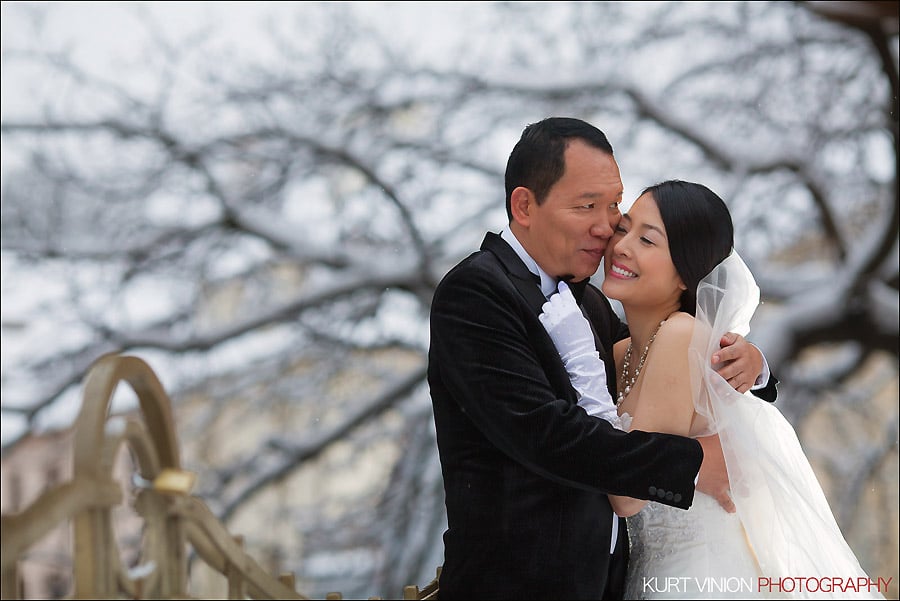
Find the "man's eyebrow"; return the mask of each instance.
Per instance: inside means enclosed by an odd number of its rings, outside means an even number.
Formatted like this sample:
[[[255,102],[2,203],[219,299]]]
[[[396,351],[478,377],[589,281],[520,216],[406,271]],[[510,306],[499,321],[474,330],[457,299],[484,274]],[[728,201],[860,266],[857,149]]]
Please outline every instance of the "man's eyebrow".
[[[594,198],[598,199],[603,198],[606,194],[599,192],[585,192],[580,195],[581,198],[590,198],[594,199]],[[617,200],[620,200],[623,196],[623,192],[619,192],[613,197]]]

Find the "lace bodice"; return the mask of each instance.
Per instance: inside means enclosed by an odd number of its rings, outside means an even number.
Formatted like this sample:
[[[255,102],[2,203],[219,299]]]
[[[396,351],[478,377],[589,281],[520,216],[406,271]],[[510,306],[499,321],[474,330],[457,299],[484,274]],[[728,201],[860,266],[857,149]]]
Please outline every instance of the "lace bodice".
[[[690,509],[684,510],[650,501],[638,514],[627,519],[629,538],[631,544],[626,599],[690,598],[748,598],[757,594],[758,568],[747,542],[738,515],[725,512],[713,498],[698,492]]]
[[[738,516],[727,512],[712,497],[696,491],[692,506],[688,511],[651,501],[637,514],[627,519],[630,548],[626,599],[740,598],[751,598],[760,596],[757,591],[757,578],[760,573]],[[624,411],[618,418],[618,427],[627,431],[631,427],[632,416]]]

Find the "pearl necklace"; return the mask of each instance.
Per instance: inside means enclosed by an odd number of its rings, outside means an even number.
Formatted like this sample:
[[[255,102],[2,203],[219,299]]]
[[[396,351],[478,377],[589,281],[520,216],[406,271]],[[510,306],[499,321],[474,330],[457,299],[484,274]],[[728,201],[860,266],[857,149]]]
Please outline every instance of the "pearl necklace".
[[[651,345],[664,321],[661,321],[652,334],[643,350],[637,366],[634,373],[629,380],[630,362],[632,351],[632,342],[630,341],[624,358],[621,376],[621,386],[617,396],[616,407],[620,406],[631,391],[641,372]]]

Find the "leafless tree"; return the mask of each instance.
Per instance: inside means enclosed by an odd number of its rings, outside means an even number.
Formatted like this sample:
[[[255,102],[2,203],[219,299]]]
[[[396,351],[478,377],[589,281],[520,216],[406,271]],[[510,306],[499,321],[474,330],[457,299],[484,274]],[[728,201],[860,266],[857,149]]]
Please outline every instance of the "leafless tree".
[[[85,63],[41,28],[53,5],[4,5],[4,19],[15,19],[27,33],[3,46],[3,77],[28,69],[16,105],[3,107],[2,297],[17,309],[4,312],[3,345],[22,345],[3,368],[3,421],[22,423],[21,432],[39,429],[74,402],[86,370],[104,352],[129,352],[149,358],[177,400],[203,396],[206,409],[185,416],[178,429],[187,440],[202,437],[226,410],[238,413],[232,428],[261,414],[293,416],[233,454],[206,457],[198,447],[190,457],[201,476],[201,493],[225,520],[250,510],[265,492],[349,443],[348,465],[389,441],[383,485],[375,492],[300,515],[284,503],[286,518],[311,542],[282,561],[302,575],[310,546],[323,550],[373,549],[374,562],[321,579],[307,573],[312,594],[341,589],[348,596],[396,595],[404,584],[427,582],[442,559],[443,495],[424,376],[431,291],[448,267],[476,248],[485,230],[498,230],[504,223],[502,176],[506,157],[525,124],[555,113],[586,118],[610,135],[630,193],[667,177],[706,182],[728,201],[738,228],[737,246],[757,277],[765,299],[750,334],[782,381],[778,404],[799,430],[816,408],[831,402],[879,427],[848,456],[821,458],[836,480],[854,482],[831,501],[844,527],[854,521],[866,486],[881,487],[884,517],[897,522],[897,482],[882,479],[897,458],[897,406],[884,415],[873,413],[871,399],[898,384],[897,2],[870,3],[875,14],[841,13],[835,3],[591,3],[492,3],[466,13],[439,57],[425,52],[426,39],[392,34],[351,3],[302,3],[293,17],[274,20],[264,34],[266,52],[238,53],[216,44],[215,31],[198,28],[176,40],[153,14],[133,5],[153,43],[138,63],[115,73]],[[877,542],[896,558],[897,534]],[[884,575],[877,549],[863,558]]]

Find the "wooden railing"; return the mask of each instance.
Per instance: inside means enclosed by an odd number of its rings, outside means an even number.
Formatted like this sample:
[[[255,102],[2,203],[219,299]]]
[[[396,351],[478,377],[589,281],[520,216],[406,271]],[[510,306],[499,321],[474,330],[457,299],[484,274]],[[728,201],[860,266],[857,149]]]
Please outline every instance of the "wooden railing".
[[[72,480],[48,490],[22,512],[2,516],[0,539],[3,553],[0,568],[0,591],[3,599],[20,599],[22,594],[18,564],[28,550],[61,523],[71,522],[73,529],[73,597],[98,599],[129,598],[190,598],[187,573],[189,545],[204,562],[226,579],[228,599],[309,599],[295,590],[294,574],[270,575],[242,548],[242,538],[231,535],[203,501],[189,493],[195,476],[182,469],[170,400],[152,369],[140,358],[112,354],[99,358],[85,380],[82,408],[74,426],[74,471]],[[124,569],[114,535],[112,509],[124,503],[123,487],[113,474],[115,460],[123,446],[127,446],[136,462],[134,480],[138,485],[132,507],[142,520],[142,569]],[[121,381],[129,384],[138,397],[141,419],[108,418],[112,396]],[[437,577],[422,590],[413,584],[404,588],[403,599],[436,599]],[[341,593],[328,593],[327,599],[341,599]]]

